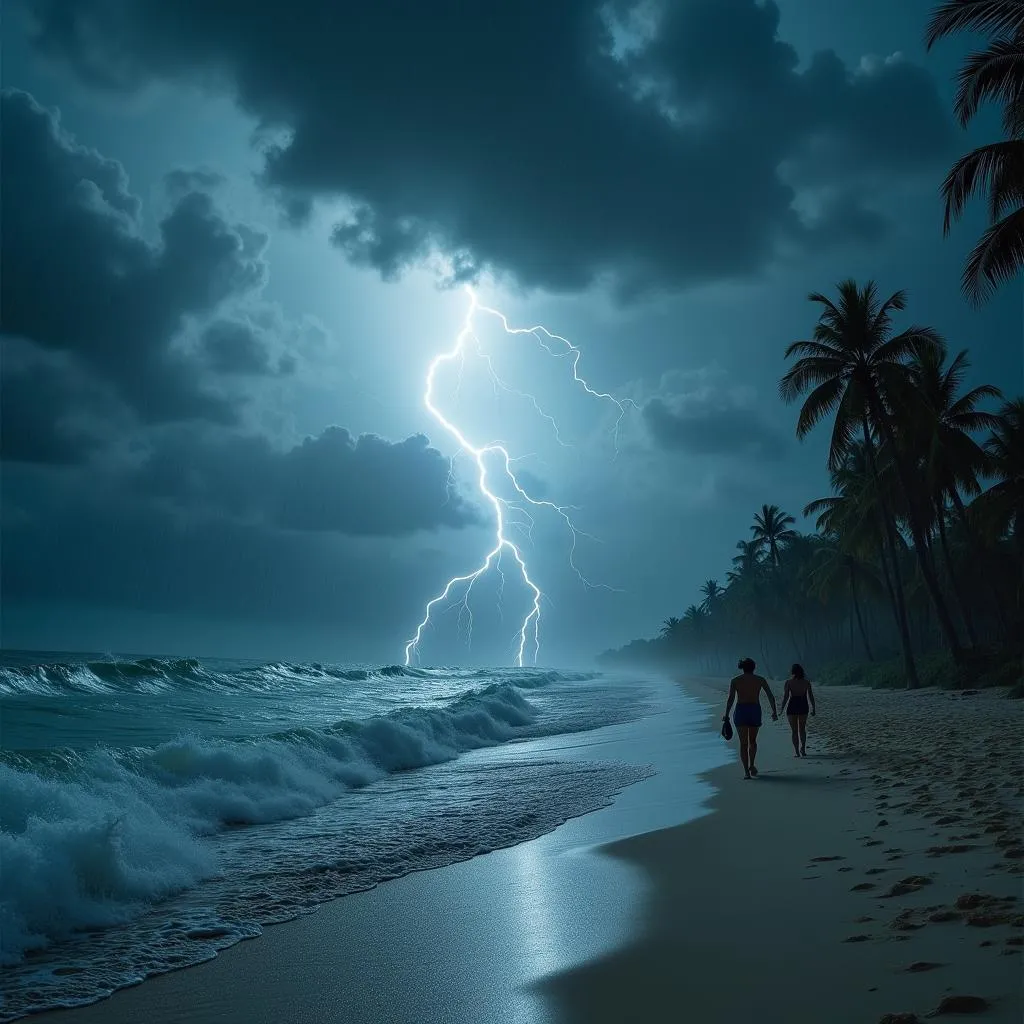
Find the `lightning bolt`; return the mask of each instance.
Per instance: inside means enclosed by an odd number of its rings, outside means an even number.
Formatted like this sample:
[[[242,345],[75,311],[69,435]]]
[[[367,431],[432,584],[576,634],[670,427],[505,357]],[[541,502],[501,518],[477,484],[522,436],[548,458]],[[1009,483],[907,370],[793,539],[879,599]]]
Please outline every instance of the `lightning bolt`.
[[[451,349],[435,356],[427,372],[424,403],[429,412],[476,463],[479,490],[494,512],[495,532],[493,546],[479,566],[472,572],[451,578],[442,591],[428,602],[414,635],[405,645],[405,664],[409,665],[413,656],[418,656],[420,642],[436,605],[448,601],[453,591],[465,585],[462,600],[453,603],[461,605],[459,615],[460,625],[464,611],[468,616],[468,637],[472,635],[472,614],[468,601],[475,583],[494,566],[499,573],[502,590],[505,579],[501,566],[502,555],[508,554],[514,561],[524,584],[532,596],[530,606],[515,637],[517,645],[515,664],[522,667],[528,646],[532,647],[534,664],[539,656],[542,592],[531,577],[521,550],[506,534],[507,527],[522,529],[530,538],[535,519],[526,506],[548,510],[562,519],[572,537],[568,563],[587,588],[614,589],[601,584],[593,584],[582,575],[574,560],[578,537],[591,537],[576,528],[569,514],[574,508],[531,496],[516,477],[513,465],[525,456],[512,457],[503,442],[496,441],[481,445],[474,445],[456,424],[448,419],[434,402],[436,376],[442,367],[457,360],[459,364],[458,383],[460,387],[467,348],[471,347],[486,365],[495,387],[529,401],[539,416],[549,423],[559,444],[568,447],[561,437],[556,420],[541,408],[535,397],[512,387],[498,376],[474,329],[475,318],[478,313],[496,318],[509,336],[532,336],[548,354],[571,360],[573,380],[591,397],[612,403],[618,411],[614,429],[615,448],[618,452],[618,431],[627,407],[637,405],[630,399],[620,401],[610,394],[594,390],[579,373],[580,350],[565,338],[540,325],[521,328],[511,327],[504,313],[480,303],[474,290],[466,286],[469,303],[463,324]],[[488,485],[487,456],[497,456],[501,470],[516,493],[518,501],[502,500]],[[509,511],[519,513],[524,519],[510,519]]]

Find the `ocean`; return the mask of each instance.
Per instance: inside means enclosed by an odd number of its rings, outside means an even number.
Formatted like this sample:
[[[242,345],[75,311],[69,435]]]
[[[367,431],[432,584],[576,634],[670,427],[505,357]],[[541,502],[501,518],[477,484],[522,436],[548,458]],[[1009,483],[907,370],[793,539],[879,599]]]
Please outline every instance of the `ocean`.
[[[426,669],[2,651],[0,668],[0,1020],[7,1021],[41,1009],[89,1003],[146,977],[207,960],[232,943],[260,934],[262,926],[312,911],[323,902],[413,872],[458,861],[542,835],[572,817],[606,806],[625,787],[652,774],[649,765],[561,758],[537,745],[536,756],[474,756],[536,738],[578,733],[639,719],[656,708],[650,683],[627,677],[530,669]]]

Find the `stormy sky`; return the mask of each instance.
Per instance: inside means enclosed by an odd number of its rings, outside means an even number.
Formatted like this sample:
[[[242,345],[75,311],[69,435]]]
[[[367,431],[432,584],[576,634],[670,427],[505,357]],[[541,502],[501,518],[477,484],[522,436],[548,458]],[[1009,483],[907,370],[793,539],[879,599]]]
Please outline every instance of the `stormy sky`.
[[[475,445],[501,439],[535,497],[572,508],[577,543],[550,508],[511,527],[544,594],[541,662],[576,662],[642,634],[692,601],[702,580],[723,575],[758,506],[767,501],[794,513],[827,490],[823,434],[801,445],[792,438],[796,412],[775,397],[786,344],[809,334],[816,316],[805,295],[850,276],[909,291],[908,321],[931,324],[972,358],[972,381],[1022,386],[1022,300],[1015,286],[975,310],[959,294],[961,261],[984,222],[979,206],[944,240],[938,187],[952,159],[999,130],[992,114],[964,134],[950,118],[952,77],[968,41],[922,50],[930,0],[652,0],[537,0],[469,5],[457,0],[256,0],[18,0],[5,11],[2,116],[2,267],[3,643],[5,647],[397,662],[427,602],[451,576],[473,571],[493,539],[493,510],[480,498],[471,461],[424,408],[424,379],[433,356],[452,345],[467,311],[466,284],[518,326],[542,323],[580,348],[579,374],[626,408],[584,393],[560,344],[503,335],[493,318],[478,318],[480,344],[503,388],[478,358],[439,374],[436,396]],[[508,561],[477,584],[468,609],[445,609],[423,640],[424,663],[506,663],[529,598]]]

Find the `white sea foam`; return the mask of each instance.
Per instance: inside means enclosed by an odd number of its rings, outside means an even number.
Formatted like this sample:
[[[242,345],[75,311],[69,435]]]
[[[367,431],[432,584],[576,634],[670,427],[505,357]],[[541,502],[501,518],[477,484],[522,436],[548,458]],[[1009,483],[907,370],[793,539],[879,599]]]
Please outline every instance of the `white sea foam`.
[[[202,960],[271,922],[401,873],[451,862],[528,838],[608,801],[616,790],[645,774],[635,767],[515,762],[501,769],[453,769],[441,781],[409,770],[447,764],[469,751],[533,736],[581,730],[636,716],[639,706],[636,688],[609,688],[589,674],[375,670],[277,664],[215,670],[192,659],[141,659],[129,672],[102,680],[88,664],[13,669],[18,680],[43,680],[58,692],[20,689],[9,700],[24,714],[102,715],[168,714],[174,693],[152,691],[154,678],[173,680],[174,692],[217,691],[216,714],[246,718],[273,704],[276,723],[283,693],[297,695],[292,727],[244,736],[203,734],[215,706],[203,697],[173,704],[176,723],[183,707],[199,708],[192,729],[164,742],[145,746],[83,744],[73,748],[0,750],[0,963],[5,964],[7,1006],[0,1010],[0,1021],[49,1006],[87,1002],[147,975]],[[342,718],[327,725],[306,713],[320,708],[326,687],[353,687],[352,708],[393,707],[391,711]],[[75,973],[53,974],[53,967],[70,965]],[[102,941],[81,932],[103,928]]]

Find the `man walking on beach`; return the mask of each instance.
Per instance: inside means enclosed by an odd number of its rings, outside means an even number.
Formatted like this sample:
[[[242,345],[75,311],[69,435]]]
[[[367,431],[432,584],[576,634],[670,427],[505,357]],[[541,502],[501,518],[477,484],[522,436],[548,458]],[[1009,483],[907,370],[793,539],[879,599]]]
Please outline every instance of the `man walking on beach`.
[[[747,780],[759,774],[755,764],[758,731],[762,723],[762,710],[760,704],[760,693],[762,688],[767,695],[772,711],[772,720],[776,721],[778,716],[775,698],[766,679],[755,673],[756,663],[751,658],[744,658],[738,664],[742,674],[731,680],[725,716],[727,720],[735,700],[736,705],[733,720],[739,735],[740,755]]]

